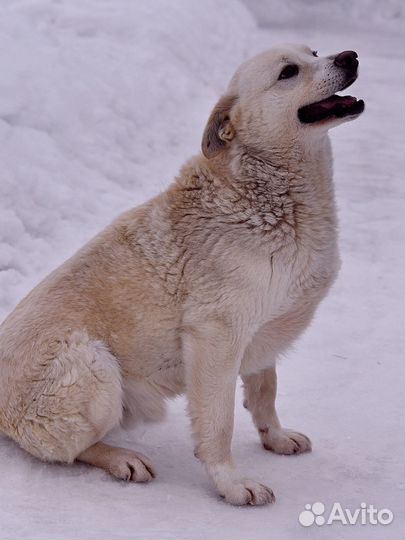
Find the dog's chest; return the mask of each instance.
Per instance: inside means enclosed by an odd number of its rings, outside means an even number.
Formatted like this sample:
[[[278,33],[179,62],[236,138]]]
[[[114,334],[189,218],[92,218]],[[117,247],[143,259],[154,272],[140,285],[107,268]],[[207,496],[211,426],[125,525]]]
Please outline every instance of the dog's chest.
[[[333,230],[329,230],[321,238],[308,236],[301,240],[290,240],[280,249],[274,251],[262,249],[257,257],[250,257],[243,268],[249,282],[250,297],[253,302],[252,311],[259,325],[295,309],[301,302],[318,303],[330,286],[336,276],[339,264],[336,234]]]
[[[319,303],[325,295],[333,282],[339,267],[339,259],[335,241],[331,240],[331,245],[322,252],[305,249],[295,251],[283,250],[274,255],[269,263],[264,262],[256,267],[256,275],[251,274],[251,293],[249,299],[249,305],[253,331],[250,337],[250,343],[244,355],[239,373],[244,374],[256,373],[273,365],[277,356],[286,350],[290,345],[308,325]]]

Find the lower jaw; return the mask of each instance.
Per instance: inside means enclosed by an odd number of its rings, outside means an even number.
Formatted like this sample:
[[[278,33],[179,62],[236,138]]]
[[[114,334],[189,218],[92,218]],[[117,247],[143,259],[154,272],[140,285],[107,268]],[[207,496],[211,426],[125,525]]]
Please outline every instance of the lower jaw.
[[[362,113],[364,109],[364,104],[363,100],[357,100],[349,96],[346,98],[340,98],[340,102],[338,102],[332,107],[322,106],[322,102],[311,104],[313,105],[306,106],[298,110],[298,118],[302,124],[316,124],[325,123],[329,121],[351,119]],[[350,97],[351,102],[347,103],[347,102]],[[339,96],[335,96],[337,100]]]

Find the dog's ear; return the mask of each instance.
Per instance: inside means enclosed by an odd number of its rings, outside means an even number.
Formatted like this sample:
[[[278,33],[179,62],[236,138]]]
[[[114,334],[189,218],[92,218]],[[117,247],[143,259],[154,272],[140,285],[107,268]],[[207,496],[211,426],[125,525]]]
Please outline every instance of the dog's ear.
[[[202,151],[205,157],[210,159],[218,155],[234,137],[235,131],[230,119],[230,112],[236,100],[236,97],[232,95],[224,95],[218,102],[214,108],[209,118],[203,134],[202,143]]]

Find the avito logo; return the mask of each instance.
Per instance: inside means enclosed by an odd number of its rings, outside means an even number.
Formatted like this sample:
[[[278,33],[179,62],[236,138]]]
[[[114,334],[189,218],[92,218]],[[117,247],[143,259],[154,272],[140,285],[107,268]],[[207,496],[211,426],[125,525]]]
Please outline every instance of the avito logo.
[[[348,508],[344,508],[339,502],[335,502],[326,517],[325,512],[325,505],[321,502],[305,505],[305,509],[299,514],[298,521],[303,526],[308,527],[314,524],[318,526],[331,525],[335,523],[339,523],[343,525],[354,525],[358,523],[362,525],[370,524],[371,525],[388,525],[393,521],[394,517],[393,512],[387,508],[379,509],[375,508],[372,504],[367,505],[366,503],[362,502],[359,507],[352,510]]]

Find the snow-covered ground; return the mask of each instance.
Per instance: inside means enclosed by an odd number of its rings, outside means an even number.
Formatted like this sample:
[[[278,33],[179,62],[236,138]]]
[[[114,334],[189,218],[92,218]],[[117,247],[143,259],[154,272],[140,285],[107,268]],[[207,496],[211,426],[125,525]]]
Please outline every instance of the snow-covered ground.
[[[80,465],[72,467],[39,463],[0,435],[0,539],[263,539],[343,538],[404,540],[404,386],[403,347],[404,301],[404,137],[402,8],[399,2],[370,0],[334,2],[332,11],[319,0],[268,0],[261,2],[167,0],[1,0],[0,17],[0,321],[39,280],[123,210],[165,188],[184,159],[198,151],[201,133],[211,107],[241,59],[280,42],[306,42],[322,54],[348,49],[358,50],[362,74],[351,92],[366,99],[367,111],[360,119],[333,131],[343,266],[338,280],[310,329],[280,366],[279,412],[285,424],[311,435],[314,453],[297,457],[279,457],[262,451],[248,414],[237,399],[234,453],[244,471],[274,488],[277,504],[263,508],[233,508],[218,500],[200,464],[194,459],[183,398],[171,403],[167,423],[110,435],[115,443],[142,451],[153,459],[159,477],[149,485],[127,485],[115,481],[99,470]],[[329,525],[302,528],[297,519],[304,506],[319,500],[328,508],[336,501],[353,510],[363,502],[391,510],[396,515],[391,525]]]

